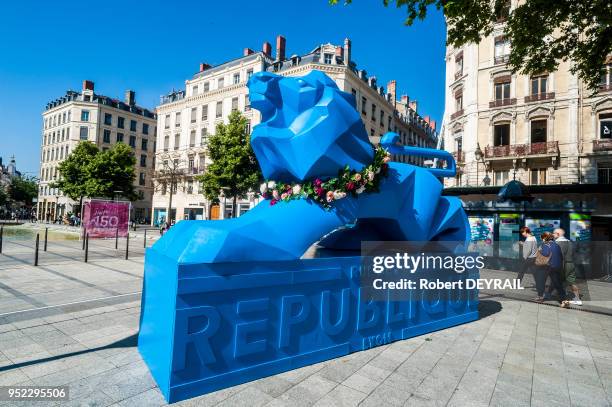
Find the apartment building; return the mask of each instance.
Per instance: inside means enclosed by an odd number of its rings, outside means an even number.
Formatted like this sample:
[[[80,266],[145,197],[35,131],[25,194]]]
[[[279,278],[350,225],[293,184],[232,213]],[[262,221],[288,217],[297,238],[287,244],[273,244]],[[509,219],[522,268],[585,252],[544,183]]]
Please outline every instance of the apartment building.
[[[39,191],[37,211],[38,219],[42,220],[47,218],[54,219],[70,212],[79,212],[78,203],[73,201],[56,188],[51,187],[52,182],[59,176],[58,166],[81,141],[87,140],[94,143],[102,150],[110,149],[115,143],[122,142],[132,147],[136,161],[136,176],[134,184],[139,199],[132,203],[132,220],[149,220],[151,216],[151,202],[153,193],[152,178],[157,120],[155,113],[136,104],[134,91],[130,90],[126,91],[124,101],[95,93],[93,81],[84,80],[81,92],[70,90],[63,96],[47,104],[43,113],[43,127],[41,143],[41,157]]]
[[[209,162],[206,149],[208,137],[213,134],[218,123],[226,121],[232,111],[238,110],[247,118],[249,129],[261,121],[259,112],[251,109],[246,84],[252,74],[262,71],[268,71],[287,76],[303,76],[314,70],[320,70],[328,75],[338,84],[339,88],[354,95],[356,103],[371,141],[376,144],[386,131],[395,131],[400,135],[402,143],[435,148],[437,141],[436,123],[428,117],[421,117],[417,112],[417,102],[409,100],[408,95],[396,96],[397,81],[389,81],[386,89],[377,83],[376,77],[370,76],[351,59],[351,41],[347,38],[342,45],[322,44],[305,54],[286,56],[286,38],[278,36],[276,40],[276,51],[274,57],[270,42],[264,42],[261,52],[245,48],[241,57],[213,66],[203,63],[191,79],[186,80],[184,90],[174,91],[161,98],[161,104],[157,107],[158,125],[156,159],[159,167],[169,162],[183,170],[184,174],[176,186],[172,198],[172,218],[177,220],[188,219],[212,219],[228,217],[233,213],[230,200],[225,198],[220,190],[220,206],[210,208],[194,178],[197,174],[202,174]],[[170,195],[169,187],[160,180],[161,187],[156,189],[153,199],[154,216],[153,223],[157,224],[167,218]],[[235,214],[240,215],[253,206],[256,195],[252,193],[248,200],[239,201]],[[402,161],[420,165],[424,163],[421,158],[397,157]]]
[[[459,165],[459,171],[455,179],[445,179],[445,185],[449,187],[468,187],[501,186],[514,178],[529,186],[597,184],[612,184],[612,58],[608,58],[602,70],[601,85],[597,92],[586,89],[582,81],[570,71],[572,61],[561,62],[557,70],[530,76],[513,73],[507,65],[511,44],[504,35],[505,19],[515,1],[511,1],[500,16],[492,34],[477,44],[472,44],[456,49],[450,46],[446,50],[446,81],[444,147],[455,155]]]

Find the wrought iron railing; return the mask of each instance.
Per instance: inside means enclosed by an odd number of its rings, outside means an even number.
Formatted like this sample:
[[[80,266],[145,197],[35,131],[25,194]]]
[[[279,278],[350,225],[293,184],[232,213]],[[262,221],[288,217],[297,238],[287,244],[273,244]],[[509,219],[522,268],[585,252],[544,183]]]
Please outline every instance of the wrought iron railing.
[[[485,157],[488,158],[520,157],[524,156],[543,155],[554,155],[559,154],[558,141],[551,141],[549,142],[543,142],[524,144],[505,145],[495,146],[487,146],[485,149]]]

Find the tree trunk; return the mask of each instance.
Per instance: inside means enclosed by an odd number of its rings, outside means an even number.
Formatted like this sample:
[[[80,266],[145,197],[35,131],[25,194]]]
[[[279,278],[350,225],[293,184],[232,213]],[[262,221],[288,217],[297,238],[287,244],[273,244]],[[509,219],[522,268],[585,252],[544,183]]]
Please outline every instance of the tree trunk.
[[[81,194],[79,204],[79,212],[78,216],[82,219],[83,213],[83,200],[84,198]]]
[[[232,217],[235,218],[237,217],[237,197],[235,194],[233,197],[233,198]]]
[[[174,187],[172,183],[171,182],[170,189],[169,198],[167,214],[167,220],[169,224],[172,224],[172,209],[173,191]]]

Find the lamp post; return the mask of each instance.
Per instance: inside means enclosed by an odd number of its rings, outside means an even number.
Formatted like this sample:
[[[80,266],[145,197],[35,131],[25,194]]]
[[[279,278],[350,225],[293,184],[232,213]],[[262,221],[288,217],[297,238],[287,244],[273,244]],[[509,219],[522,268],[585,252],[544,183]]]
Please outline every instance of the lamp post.
[[[485,173],[486,173],[486,163],[484,159],[484,155],[481,148],[479,143],[477,141],[477,146],[475,152],[474,150],[474,154],[476,161],[476,168],[477,186],[480,186],[481,183],[479,177],[479,164],[482,162],[485,166]],[[487,185],[491,182],[487,174],[485,174],[485,178],[484,177],[483,182],[486,186]]]

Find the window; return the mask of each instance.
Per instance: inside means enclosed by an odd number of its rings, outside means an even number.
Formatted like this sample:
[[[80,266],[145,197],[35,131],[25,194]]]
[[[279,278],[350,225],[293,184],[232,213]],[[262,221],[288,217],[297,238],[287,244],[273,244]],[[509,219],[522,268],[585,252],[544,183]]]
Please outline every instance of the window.
[[[116,137],[116,141],[119,142],[123,142],[124,140],[124,134],[118,132]]]
[[[210,89],[210,84],[209,82],[205,82],[203,85],[203,90],[204,92],[208,92]]]
[[[252,122],[248,121],[246,123],[245,131],[247,135],[251,133],[251,123]]]
[[[188,180],[187,182],[187,186],[186,190],[188,194],[193,194],[193,180]]]
[[[612,89],[612,63],[608,63],[602,68],[600,80],[600,89],[603,90],[608,90]]]
[[[494,60],[495,64],[505,63],[508,61],[508,57],[510,52],[510,43],[508,39],[504,36],[500,36],[495,38],[494,47]]]
[[[538,120],[531,120],[531,143],[535,143],[546,142],[547,138],[547,119],[540,119]]]
[[[164,128],[166,129],[170,128],[170,116],[168,113],[165,117],[164,122]]]
[[[203,148],[204,147],[207,145],[208,134],[207,133],[207,128],[202,128],[201,131],[201,137],[200,144]]]
[[[136,146],[136,136],[130,136],[129,139],[129,143],[130,147],[135,148]]]
[[[112,125],[112,114],[106,113],[105,112],[104,119],[104,124],[107,125]]]
[[[384,125],[384,112],[381,108],[380,113],[380,118],[379,116],[380,122],[380,126],[383,127]]]
[[[180,134],[176,133],[174,137],[174,150],[178,150],[179,149],[180,141]]]
[[[248,94],[246,94],[245,97],[245,106],[244,110],[246,111],[250,111],[251,109],[250,103],[250,99]]]
[[[176,112],[175,115],[175,127],[180,127],[181,123],[181,112]]]
[[[376,105],[372,103],[371,108],[371,121],[375,122],[376,120]]]
[[[83,140],[87,140],[88,138],[88,127],[83,126],[81,127],[80,128],[80,139]]]
[[[533,185],[545,185],[546,183],[546,175],[547,171],[546,168],[536,169],[535,168],[530,170],[530,184]]]
[[[611,163],[606,165],[598,165],[598,173],[597,171],[598,176],[597,183],[602,184],[612,184],[612,167]]]
[[[125,118],[121,117],[118,117],[117,127],[123,129],[125,125]]]
[[[327,64],[331,64],[332,62],[333,54],[329,53],[324,53],[324,63]]]
[[[531,80],[531,94],[534,95],[545,94],[547,91],[547,84],[548,76],[539,76],[537,77],[533,77]]]
[[[198,93],[198,85],[194,85],[192,89],[192,95],[197,95]]]
[[[143,172],[139,173],[139,185],[144,186],[146,182],[145,173],[141,173]]]
[[[167,186],[166,182],[163,182],[161,186],[161,195],[165,195],[167,191]]]
[[[253,74],[253,69],[248,69],[246,73],[247,79],[247,80],[250,79]]]
[[[201,117],[202,121],[204,121],[208,120],[208,105],[204,105],[202,106],[202,110]]]
[[[142,139],[141,142],[141,148],[143,151],[147,151],[148,147],[148,140],[146,139]]]
[[[191,113],[190,116],[191,123],[195,123],[197,120],[197,108],[195,107],[191,109]]]
[[[190,133],[190,147],[195,147],[196,130],[192,130]]]
[[[455,78],[460,78],[463,74],[463,52],[460,52],[455,58]]]
[[[361,104],[361,110],[362,114],[366,115],[366,107],[367,101],[365,97],[362,97]]]
[[[233,84],[239,84],[240,82],[240,75],[239,73],[235,73],[233,76]]]
[[[599,117],[600,125],[599,138],[602,139],[608,139],[612,138],[612,113],[607,113],[609,114],[600,114]]]
[[[89,121],[89,111],[87,110],[82,110],[81,113],[81,121]]]
[[[232,102],[231,107],[232,111],[237,111],[238,109],[238,97],[234,97],[233,99],[232,97]]]
[[[169,135],[166,135],[164,138],[164,151],[168,151],[169,147],[169,139],[170,139]]]
[[[103,142],[106,143],[110,143],[110,136],[111,134],[110,130],[106,129],[104,129],[103,132]]]
[[[496,6],[499,7],[495,10],[496,14],[497,22],[500,23],[507,21],[508,18],[510,14],[510,9],[511,7],[510,0],[508,0],[501,3],[500,3]]]
[[[217,88],[220,89],[224,87],[224,78],[222,77],[223,78],[219,78],[217,84]]]
[[[510,123],[503,123],[494,125],[494,146],[498,146],[509,145],[510,131]]]
[[[370,137],[375,137],[375,133],[374,129],[371,129],[370,132]]]
[[[499,186],[501,186],[507,183],[509,179],[509,170],[503,170],[499,171],[494,171],[494,185]]]
[[[387,130],[390,131],[391,131],[392,121],[392,117],[389,115],[387,118]]]
[[[455,93],[455,112],[458,112],[462,110],[463,108],[463,103],[462,90],[459,90],[459,91]]]
[[[222,117],[222,102],[220,101],[216,103],[216,118],[218,118]]]
[[[188,160],[188,170],[191,172],[193,172],[194,164],[194,160],[193,156],[190,156]]]
[[[146,165],[147,155],[144,154],[140,156],[140,166],[142,167],[146,167]]]
[[[133,120],[131,120],[130,123],[130,131],[135,132],[137,131],[137,121]]]
[[[503,80],[500,80],[495,83],[495,101],[500,100],[509,99],[510,97],[510,79],[503,78]]]

